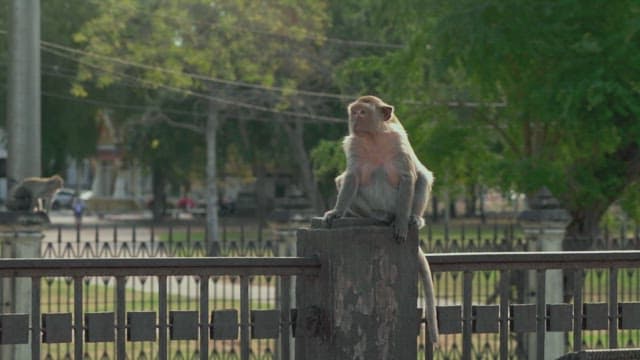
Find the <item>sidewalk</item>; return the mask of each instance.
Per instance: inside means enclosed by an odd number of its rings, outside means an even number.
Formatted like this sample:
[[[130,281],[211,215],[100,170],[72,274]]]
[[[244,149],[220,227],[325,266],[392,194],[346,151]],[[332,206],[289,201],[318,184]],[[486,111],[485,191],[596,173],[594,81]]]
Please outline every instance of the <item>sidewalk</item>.
[[[138,212],[133,212],[118,214],[106,214],[102,216],[99,216],[95,214],[87,214],[83,216],[82,221],[83,225],[100,224],[117,222],[119,221],[152,220],[152,213],[149,211],[140,211]],[[75,224],[75,219],[71,210],[57,210],[48,214],[52,225],[61,224]]]

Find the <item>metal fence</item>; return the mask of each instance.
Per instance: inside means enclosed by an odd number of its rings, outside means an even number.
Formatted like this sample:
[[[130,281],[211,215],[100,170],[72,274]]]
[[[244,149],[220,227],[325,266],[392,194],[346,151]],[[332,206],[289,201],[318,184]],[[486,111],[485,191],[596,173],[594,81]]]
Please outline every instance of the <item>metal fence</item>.
[[[167,258],[163,259],[53,259],[31,260],[11,259],[0,261],[0,276],[3,280],[24,278],[32,284],[31,314],[0,314],[0,344],[3,352],[12,345],[18,351],[30,348],[32,359],[57,358],[56,349],[64,358],[85,359],[264,359],[291,358],[289,341],[295,322],[290,316],[289,288],[292,276],[316,274],[320,265],[314,258]],[[449,353],[422,345],[421,358],[466,359],[476,358],[525,359],[530,349],[521,349],[516,337],[529,334],[533,336],[538,359],[542,359],[546,333],[559,333],[565,335],[567,351],[577,351],[587,347],[586,339],[596,332],[604,332],[608,340],[604,347],[612,348],[625,347],[629,338],[637,338],[640,325],[640,302],[625,300],[620,291],[626,281],[620,275],[626,270],[640,268],[640,251],[617,252],[551,253],[477,253],[428,255],[434,273],[462,277],[462,301],[438,306],[439,329],[442,333],[441,349],[457,344]],[[474,291],[474,278],[488,271],[497,272],[500,278],[508,278],[513,271],[533,271],[538,282],[533,303],[511,301],[509,282],[502,282],[497,304],[484,304]],[[61,311],[51,311],[42,304],[42,284],[49,278],[70,278],[72,308]],[[574,274],[571,300],[553,304],[545,303],[545,280],[550,269],[566,269]],[[139,276],[153,278],[157,284],[156,299],[142,312],[130,303],[127,279]],[[169,277],[188,276],[198,279],[195,305],[189,309],[178,309],[169,292]],[[104,296],[113,299],[113,308],[100,310],[86,306],[87,278],[114,278],[114,290]],[[271,275],[281,280],[278,288],[282,301],[266,308],[253,300],[254,291],[250,278]],[[239,277],[240,300],[221,307],[213,301],[216,286],[213,279],[224,276]],[[589,269],[603,269],[607,272],[606,297],[596,302],[587,301],[583,278]],[[272,352],[257,352],[262,338],[271,342]],[[221,342],[226,344],[225,351],[221,351]],[[495,347],[498,351],[488,351],[487,347]]]
[[[457,276],[462,278],[461,299],[452,301],[450,305],[438,307],[439,326],[444,338],[435,354],[435,358],[452,359],[458,358],[467,359],[532,359],[530,346],[536,347],[537,359],[544,359],[545,335],[551,332],[562,334],[564,339],[565,352],[577,351],[594,346],[590,338],[607,339],[604,343],[597,344],[594,348],[636,348],[640,337],[640,303],[637,298],[631,299],[625,295],[625,288],[630,287],[636,295],[640,292],[637,271],[640,267],[640,251],[598,251],[594,252],[522,253],[468,253],[427,255],[434,272],[443,276]],[[562,269],[571,274],[570,296],[560,303],[546,304],[545,300],[547,275],[551,269]],[[532,301],[514,300],[512,288],[508,279],[514,272],[531,271],[537,281],[533,293]],[[485,303],[483,296],[478,296],[476,282],[490,272],[498,277],[496,281],[500,283],[497,301],[493,303]],[[590,271],[599,271],[606,274],[603,284],[606,291],[594,298],[589,287],[587,278]],[[534,344],[527,346],[527,342],[518,340],[528,334],[535,338]],[[630,270],[636,275],[632,281],[625,275]],[[427,348],[425,352],[430,359],[432,349]]]
[[[120,359],[168,359],[171,355],[177,359],[237,358],[245,360],[251,358],[289,358],[290,292],[291,276],[316,273],[319,269],[318,260],[301,258],[166,258],[162,259],[49,259],[36,260],[8,259],[0,262],[0,275],[5,279],[28,278],[32,285],[31,314],[0,314],[0,344],[30,344],[31,358]],[[69,278],[72,289],[70,295],[71,307],[60,311],[52,311],[41,304],[42,284],[47,278]],[[153,277],[157,282],[156,301],[150,302],[148,311],[137,311],[130,301],[126,287],[126,279],[133,276]],[[250,279],[257,276],[277,276],[280,280],[278,288],[282,294],[280,304],[262,309],[263,305],[250,302],[251,287]],[[190,310],[175,308],[169,289],[169,277],[190,276],[198,279],[195,307]],[[113,299],[113,308],[100,311],[87,305],[87,278],[108,277],[115,279],[115,290],[104,297]],[[221,307],[211,300],[215,287],[214,279],[223,276],[239,277],[239,303],[230,303]],[[269,356],[257,356],[254,349],[261,344],[252,343],[251,339],[271,339],[273,348]],[[10,352],[15,351],[18,359],[26,358],[25,345],[3,348],[3,358],[11,358]],[[215,347],[227,342],[224,355]],[[43,352],[42,343],[46,344]]]
[[[290,226],[264,229],[237,224],[222,223],[219,241],[211,246],[205,245],[202,223],[179,223],[162,226],[130,224],[124,225],[98,225],[81,228],[58,226],[48,230],[42,253],[44,258],[102,258],[107,257],[128,258],[197,257],[207,255],[208,251],[224,257],[257,257],[290,256],[294,254],[295,231]],[[506,224],[458,226],[453,230],[443,227],[427,227],[421,235],[423,247],[430,253],[518,251],[527,251],[527,243],[519,236],[517,225]],[[489,306],[499,305],[502,300],[501,286],[509,286],[509,302],[524,303],[525,270],[511,270],[508,277],[496,270],[481,270],[474,272],[472,286],[473,298],[475,302]],[[73,277],[54,278],[45,276],[42,285],[42,307],[47,311],[64,312],[73,309]],[[194,311],[198,306],[199,276],[174,276],[167,279],[168,303],[171,308],[182,311]],[[114,277],[84,277],[84,307],[93,311],[111,311],[114,307],[113,291],[117,284]],[[142,276],[126,277],[127,300],[130,310],[147,311],[157,305],[158,284],[154,277]],[[450,306],[463,303],[465,285],[463,272],[434,272],[438,306]],[[210,301],[212,308],[238,307],[241,280],[236,276],[224,275],[210,278],[211,286]],[[269,275],[250,277],[251,301],[259,308],[274,308],[281,301],[278,289],[279,278]],[[609,270],[605,268],[587,269],[584,274],[583,301],[590,303],[598,303],[608,299]],[[640,249],[637,226],[634,231],[622,228],[614,232],[605,231],[602,238],[594,241],[596,249]],[[618,297],[627,302],[640,301],[639,274],[637,268],[627,268],[617,274],[619,278]],[[486,333],[474,338],[472,346],[476,359],[494,359],[500,356],[499,334]],[[444,336],[435,354],[437,358],[457,359],[462,356],[462,338],[458,336]],[[273,340],[259,340],[251,347],[252,358],[263,359],[277,358],[278,348]],[[178,341],[171,347],[172,359],[193,358],[198,350],[193,341]],[[582,341],[585,348],[598,349],[607,347],[609,339],[606,332],[593,330]],[[213,342],[211,358],[234,358],[238,353],[237,347],[227,342]],[[90,344],[87,353],[91,359],[106,358],[113,353],[113,344]],[[53,359],[62,359],[71,351],[68,344],[45,347],[47,354]],[[130,358],[151,358],[149,345],[131,343]],[[510,358],[516,358],[523,350],[523,334],[517,333],[511,338],[515,345],[509,348]],[[639,332],[630,332],[623,337],[625,347],[640,346]],[[423,353],[428,353],[428,349],[421,345]]]
[[[212,246],[206,246],[204,228],[201,223],[185,222],[162,225],[116,224],[99,224],[78,228],[71,225],[58,225],[45,231],[45,240],[42,246],[42,257],[50,259],[137,258],[203,257],[212,252],[221,258],[254,257],[271,258],[275,256],[290,256],[295,253],[291,241],[287,242],[284,238],[293,239],[294,233],[290,230],[266,231],[240,223],[236,225],[223,224],[220,239]],[[188,275],[171,276],[166,279],[167,305],[176,311],[196,311],[199,305],[200,276]],[[117,286],[117,280],[111,276],[92,276],[83,278],[83,302],[85,309],[100,312],[110,312],[115,308],[114,290]],[[44,277],[42,285],[42,306],[45,311],[68,312],[73,310],[74,282],[72,276],[60,277]],[[152,276],[130,276],[125,279],[128,309],[145,312],[157,305],[159,288],[157,278]],[[210,276],[210,307],[215,308],[239,308],[242,290],[242,278],[236,275]],[[281,278],[268,274],[248,277],[252,305],[259,309],[268,309],[276,307],[284,300],[280,295]],[[279,359],[281,349],[278,343],[272,339],[255,340],[250,348],[252,359]],[[171,359],[186,359],[197,358],[198,346],[192,341],[175,341],[169,350]],[[217,359],[235,359],[239,354],[238,345],[228,341],[213,341],[211,357]],[[107,343],[91,343],[86,347],[85,357],[89,359],[113,359],[114,345]],[[44,346],[45,358],[64,359],[71,355],[73,349],[68,343]],[[150,344],[134,342],[128,345],[129,359],[149,359],[154,351]]]

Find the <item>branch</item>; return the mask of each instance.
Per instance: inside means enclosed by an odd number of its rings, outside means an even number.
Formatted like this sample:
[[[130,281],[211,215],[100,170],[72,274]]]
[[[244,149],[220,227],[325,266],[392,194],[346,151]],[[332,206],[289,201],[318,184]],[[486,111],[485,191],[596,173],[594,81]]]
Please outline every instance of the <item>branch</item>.
[[[180,122],[173,120],[161,111],[157,110],[149,110],[144,113],[142,117],[142,122],[153,123],[163,122],[173,127],[178,128],[184,129],[200,134],[204,134],[205,130],[204,127],[193,124],[189,124]]]
[[[490,119],[489,116],[480,116],[479,118],[486,123],[498,133],[512,150],[514,153],[519,154],[520,150],[516,141],[512,137],[508,135],[504,128],[495,122]]]

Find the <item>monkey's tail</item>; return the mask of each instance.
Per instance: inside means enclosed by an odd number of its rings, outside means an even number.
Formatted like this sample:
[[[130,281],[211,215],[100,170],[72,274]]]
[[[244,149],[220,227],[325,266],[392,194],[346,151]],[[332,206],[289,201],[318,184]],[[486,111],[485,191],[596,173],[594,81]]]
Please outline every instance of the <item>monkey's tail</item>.
[[[427,324],[427,334],[429,342],[435,344],[438,340],[438,330],[435,303],[435,296],[432,278],[430,268],[423,251],[419,246],[418,258],[420,275],[423,285],[425,300],[425,312]]]

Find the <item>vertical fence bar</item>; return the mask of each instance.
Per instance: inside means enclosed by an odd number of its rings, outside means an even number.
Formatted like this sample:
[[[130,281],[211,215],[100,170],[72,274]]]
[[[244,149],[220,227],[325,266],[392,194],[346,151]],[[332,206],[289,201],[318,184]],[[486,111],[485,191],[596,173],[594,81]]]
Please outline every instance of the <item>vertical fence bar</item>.
[[[618,269],[614,267],[609,269],[609,337],[609,348],[614,349],[618,347],[617,335],[618,317],[618,294],[617,296],[618,288]]]
[[[126,332],[125,317],[126,306],[125,303],[125,276],[116,276],[116,305],[117,317],[116,321],[117,323],[116,354],[118,360],[126,360],[126,354],[125,343],[126,337],[125,330]]]
[[[281,345],[281,360],[290,360],[290,321],[291,299],[291,280],[290,276],[281,276],[281,290],[280,294],[281,302],[280,310],[281,310],[282,321],[280,345]]]
[[[209,306],[209,279],[208,275],[200,275],[200,325],[199,323],[200,330],[200,360],[207,360],[209,351],[208,347],[209,343],[209,324],[208,320]]]
[[[424,353],[423,360],[429,360],[434,359],[434,344],[430,341],[428,341],[428,338],[426,322],[426,309],[420,313],[419,331],[424,328],[425,334],[423,341]]]
[[[40,360],[41,326],[40,322],[41,312],[41,298],[40,300],[41,292],[41,276],[35,276],[31,278],[32,283],[31,314],[31,325],[32,329],[31,338],[31,347],[32,359],[36,360]]]
[[[583,310],[583,294],[582,294],[584,271],[583,269],[576,269],[574,272],[574,276],[573,293],[574,303],[573,310],[574,314],[573,335],[573,351],[576,352],[582,350],[582,332]]]
[[[546,317],[546,271],[543,269],[538,269],[536,273],[537,277],[536,291],[537,293],[537,327],[536,331],[537,345],[536,358],[539,360],[544,360],[545,350]]]
[[[249,360],[250,350],[249,328],[250,324],[249,303],[249,279],[247,275],[241,275],[241,307],[240,311],[241,319],[240,339],[241,343],[241,360]]]
[[[463,286],[463,345],[462,360],[471,360],[472,356],[472,288],[473,272],[466,270],[468,271],[464,271]]]
[[[75,359],[83,359],[83,300],[83,295],[82,290],[83,286],[82,281],[83,281],[82,276],[76,276],[73,278],[74,286],[74,349]]]
[[[158,310],[159,314],[158,321],[159,336],[158,351],[158,358],[161,360],[168,360],[167,331],[167,276],[162,275],[158,277],[158,286],[159,306]]]
[[[509,347],[509,318],[510,272],[507,270],[500,270],[500,314],[499,318],[500,324],[500,359],[504,360],[508,359]]]

